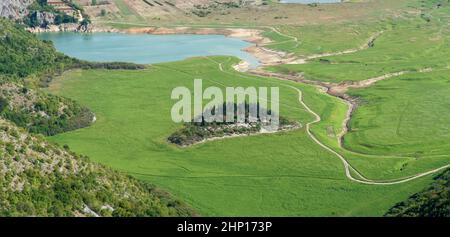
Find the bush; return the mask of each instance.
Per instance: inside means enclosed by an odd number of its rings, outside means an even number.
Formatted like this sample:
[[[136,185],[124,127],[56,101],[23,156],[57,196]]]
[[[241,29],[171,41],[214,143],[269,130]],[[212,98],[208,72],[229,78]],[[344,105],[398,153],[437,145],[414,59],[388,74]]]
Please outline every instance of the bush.
[[[0,98],[0,113],[1,113],[7,108],[9,104],[7,100],[5,98],[1,97]]]

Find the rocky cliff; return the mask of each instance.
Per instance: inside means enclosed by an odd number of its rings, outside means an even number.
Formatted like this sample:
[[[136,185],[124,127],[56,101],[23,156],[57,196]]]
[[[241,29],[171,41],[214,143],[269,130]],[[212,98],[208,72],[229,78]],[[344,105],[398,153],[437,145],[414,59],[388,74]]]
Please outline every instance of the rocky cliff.
[[[20,19],[26,15],[28,13],[27,8],[34,0],[1,0],[0,3],[0,17],[3,17],[11,19]]]

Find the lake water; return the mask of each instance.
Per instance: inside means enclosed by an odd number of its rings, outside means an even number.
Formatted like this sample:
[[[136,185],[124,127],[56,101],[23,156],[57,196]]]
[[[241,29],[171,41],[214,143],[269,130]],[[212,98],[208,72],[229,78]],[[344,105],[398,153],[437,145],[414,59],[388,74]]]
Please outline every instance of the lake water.
[[[282,0],[279,2],[284,3],[297,3],[302,4],[319,3],[339,3],[342,1],[340,0]]]
[[[176,61],[182,60],[190,57],[201,56],[222,55],[235,56],[250,63],[251,67],[256,67],[260,64],[257,59],[249,53],[242,51],[245,48],[251,46],[251,44],[242,40],[233,38],[226,37],[222,35],[160,35],[138,34],[102,33],[84,34],[63,32],[65,33],[39,33],[38,37],[45,40],[52,40],[58,51],[62,52],[70,56],[85,60],[103,62],[119,61],[124,62],[130,62],[142,64],[147,64]]]

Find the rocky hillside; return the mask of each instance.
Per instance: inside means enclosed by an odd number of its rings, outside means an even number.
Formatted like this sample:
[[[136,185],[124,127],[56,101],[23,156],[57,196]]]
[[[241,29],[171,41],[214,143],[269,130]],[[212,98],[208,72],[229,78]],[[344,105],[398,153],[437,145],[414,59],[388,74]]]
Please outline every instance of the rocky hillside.
[[[18,126],[26,128],[29,132],[38,133],[45,135],[52,135],[85,127],[91,124],[94,120],[95,116],[90,110],[69,99],[48,94],[35,89],[28,88],[18,83],[9,82],[5,83],[0,83],[0,116],[13,122]]]
[[[24,30],[24,26],[14,24],[7,20],[0,19],[0,53],[0,75],[23,77],[31,76],[34,74],[41,74],[53,71],[59,67],[64,66],[69,59],[56,51],[51,43],[39,40],[32,34]]]
[[[94,116],[88,109],[66,98],[48,94],[42,91],[39,86],[50,79],[54,75],[69,68],[85,68],[138,69],[143,67],[138,65],[122,63],[91,63],[73,59],[56,52],[51,43],[38,40],[33,34],[25,31],[24,27],[4,19],[0,19],[0,194],[0,216],[189,216],[194,215],[192,210],[166,193],[146,183],[141,182],[131,177],[90,161],[85,157],[70,152],[68,147],[63,148],[55,144],[50,144],[42,135],[50,135],[90,125]]]
[[[29,14],[27,9],[29,5],[30,6],[34,0],[1,0],[0,3],[0,17],[4,17],[10,19],[22,19],[25,15]]]
[[[186,216],[193,215],[192,211],[186,206],[170,197],[167,193],[161,191],[150,185],[142,183],[132,178],[100,165],[89,162],[87,158],[74,154],[68,150],[49,143],[39,136],[34,136],[4,120],[0,118],[0,216]]]
[[[89,110],[68,99],[47,94],[32,86],[25,86],[25,84],[35,83],[40,84],[42,80],[46,81],[53,74],[73,66],[76,61],[57,52],[54,48],[51,43],[40,41],[32,34],[25,31],[22,26],[17,25],[5,20],[0,20],[0,60],[0,116],[13,122],[17,125],[26,128],[29,132],[47,135],[51,135],[84,127],[90,125],[94,116]]]
[[[450,168],[443,173],[437,176],[431,186],[425,190],[412,196],[407,200],[398,204],[389,210],[386,216],[393,217],[450,217]]]
[[[144,66],[127,63],[90,63],[70,58],[56,51],[51,42],[45,42],[38,40],[36,36],[24,30],[22,26],[0,18],[0,65],[0,116],[33,133],[40,133],[44,135],[52,135],[84,127],[89,126],[94,118],[94,114],[84,107],[69,99],[45,93],[40,90],[38,86],[44,86],[51,80],[53,76],[71,68],[140,69]]]

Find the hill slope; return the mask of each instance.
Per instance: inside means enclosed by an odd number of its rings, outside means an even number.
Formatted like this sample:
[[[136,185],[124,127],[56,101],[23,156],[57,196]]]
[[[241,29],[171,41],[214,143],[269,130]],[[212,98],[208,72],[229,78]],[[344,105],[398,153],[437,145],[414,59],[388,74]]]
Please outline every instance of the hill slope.
[[[14,19],[18,19],[24,16],[27,12],[27,7],[34,1],[32,0],[3,0],[1,1],[0,2],[0,17],[2,17]]]
[[[66,68],[72,66],[76,61],[56,51],[51,43],[38,40],[35,36],[30,33],[25,31],[21,25],[14,24],[7,20],[0,20],[0,63],[0,116],[14,122],[16,125],[27,128],[29,132],[51,135],[88,126],[93,119],[94,115],[89,110],[66,98],[50,95],[42,92],[30,84],[40,84],[51,79],[51,75],[58,71],[62,71]]]
[[[31,34],[23,29],[24,27],[13,23],[4,19],[0,19],[0,52],[3,52],[0,55],[0,74],[11,76],[16,76],[23,77],[38,73],[44,73],[51,69],[57,68],[62,61],[68,58],[59,53],[57,53],[50,42],[41,41]]]
[[[437,176],[431,186],[427,189],[410,197],[409,199],[396,205],[387,212],[386,216],[409,217],[450,217],[450,168],[443,173]]]
[[[181,203],[172,199],[168,195],[152,186],[140,182],[103,166],[89,162],[86,157],[79,156],[67,150],[47,142],[41,137],[32,135],[0,118],[0,190],[0,216],[144,216],[185,216],[192,215],[192,211]]]
[[[50,78],[56,72],[61,71],[77,63],[77,67],[122,67],[118,64],[91,64],[73,59],[56,52],[51,43],[39,41],[35,36],[25,31],[22,27],[7,20],[0,20],[0,101],[0,216],[191,216],[194,212],[188,207],[152,186],[98,164],[92,163],[86,158],[70,152],[68,147],[62,148],[47,142],[42,135],[33,135],[28,132],[50,135],[87,126],[92,122],[93,114],[86,108],[69,99],[44,93],[35,84],[43,78]]]

